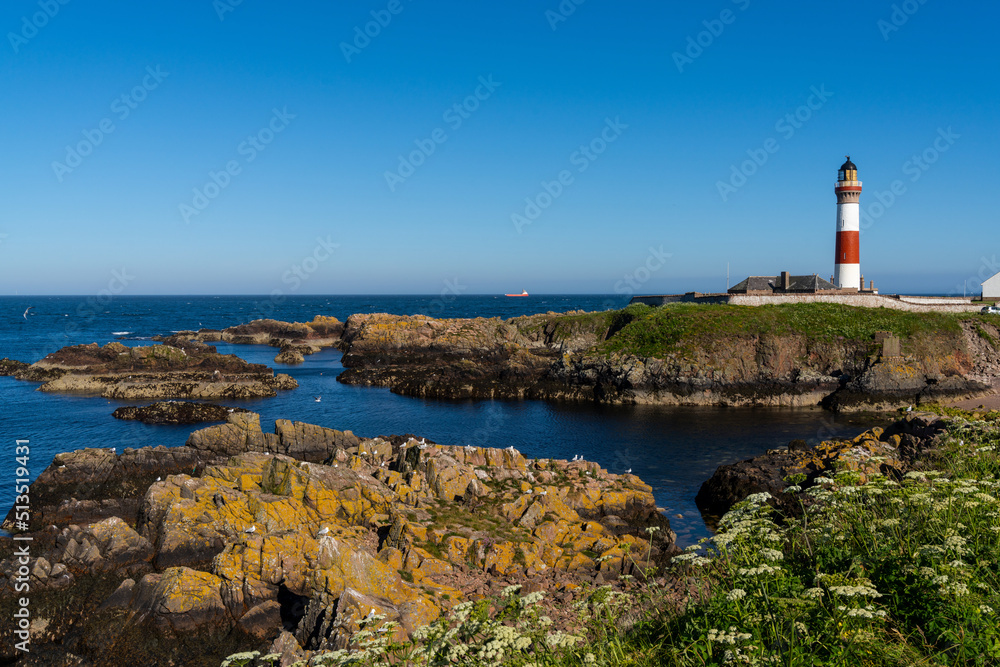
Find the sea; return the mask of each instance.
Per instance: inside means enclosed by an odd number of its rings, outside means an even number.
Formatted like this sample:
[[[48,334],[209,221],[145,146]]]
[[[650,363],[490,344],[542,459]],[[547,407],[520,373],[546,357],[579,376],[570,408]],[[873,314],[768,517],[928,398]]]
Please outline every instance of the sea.
[[[571,459],[576,455],[596,462],[615,474],[630,471],[652,486],[656,501],[668,517],[682,547],[711,535],[713,517],[703,517],[693,502],[700,486],[719,466],[755,456],[799,438],[814,443],[832,437],[853,436],[871,425],[870,418],[834,416],[817,408],[721,408],[661,406],[620,406],[546,401],[432,400],[399,396],[387,389],[343,385],[336,380],[342,369],[340,351],[329,349],[306,357],[304,365],[284,366],[274,364],[275,347],[216,344],[219,352],[268,365],[297,379],[299,387],[272,398],[222,402],[260,412],[263,429],[270,432],[276,419],[290,419],[353,432],[360,436],[411,434],[443,444],[518,448],[526,457]],[[355,313],[427,314],[436,317],[509,317],[547,312],[594,311],[625,307],[629,298],[619,295],[547,295],[509,298],[502,295],[356,296],[16,296],[0,297],[0,356],[31,363],[67,345],[118,341],[129,346],[151,345],[153,336],[203,328],[221,329],[265,317],[288,321],[309,321],[318,314],[344,319]],[[112,418],[114,409],[130,403],[96,397],[39,393],[37,384],[0,376],[0,506],[5,514],[14,502],[16,478],[26,471],[32,481],[58,453],[89,447],[181,446],[198,426],[149,425]],[[17,460],[17,440],[28,441],[29,459]]]

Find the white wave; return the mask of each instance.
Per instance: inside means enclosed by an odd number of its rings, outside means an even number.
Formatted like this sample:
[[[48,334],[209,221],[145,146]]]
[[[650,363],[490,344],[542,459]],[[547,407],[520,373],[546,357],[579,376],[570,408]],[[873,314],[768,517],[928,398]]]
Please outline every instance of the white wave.
[[[119,336],[129,335],[130,334],[134,332],[128,331],[115,331],[117,332],[112,332],[112,335]]]

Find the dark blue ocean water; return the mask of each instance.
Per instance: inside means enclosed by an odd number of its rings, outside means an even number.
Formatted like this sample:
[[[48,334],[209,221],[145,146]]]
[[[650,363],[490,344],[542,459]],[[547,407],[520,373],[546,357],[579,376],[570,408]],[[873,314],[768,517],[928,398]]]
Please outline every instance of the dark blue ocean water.
[[[815,441],[835,435],[854,435],[867,424],[843,421],[817,409],[747,409],[616,406],[518,401],[433,401],[397,396],[385,389],[356,387],[339,384],[340,353],[331,349],[306,357],[306,363],[293,368],[274,365],[275,348],[219,344],[219,352],[235,354],[253,363],[265,363],[298,379],[299,388],[269,399],[229,402],[261,413],[264,430],[271,430],[274,419],[287,418],[354,432],[364,437],[411,433],[443,444],[516,447],[528,457],[588,458],[615,472],[632,471],[653,486],[658,504],[665,509],[683,545],[709,534],[693,500],[701,484],[719,465],[750,457],[798,438]],[[297,296],[278,303],[268,297],[229,296],[153,297],[0,297],[0,355],[31,363],[66,345],[119,340],[128,345],[147,345],[151,336],[184,329],[223,328],[265,316],[288,321],[310,321],[317,313],[345,319],[352,313],[428,314],[441,317],[506,317],[550,311],[597,310],[627,305],[627,297],[598,295],[556,295],[519,298],[462,295],[445,299],[439,296]],[[149,445],[181,446],[197,426],[155,426],[113,419],[111,412],[126,403],[93,397],[75,397],[38,393],[37,385],[0,376],[0,506],[5,514],[14,499],[15,439],[30,439],[32,478],[42,471],[56,453],[86,447],[137,447]]]

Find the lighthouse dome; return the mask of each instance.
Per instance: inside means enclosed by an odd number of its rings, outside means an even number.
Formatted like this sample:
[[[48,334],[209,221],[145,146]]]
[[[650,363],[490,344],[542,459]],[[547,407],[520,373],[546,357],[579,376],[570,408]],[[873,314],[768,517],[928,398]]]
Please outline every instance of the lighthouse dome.
[[[838,172],[838,181],[857,181],[857,167],[851,160],[849,155],[848,155],[845,162],[841,166]]]

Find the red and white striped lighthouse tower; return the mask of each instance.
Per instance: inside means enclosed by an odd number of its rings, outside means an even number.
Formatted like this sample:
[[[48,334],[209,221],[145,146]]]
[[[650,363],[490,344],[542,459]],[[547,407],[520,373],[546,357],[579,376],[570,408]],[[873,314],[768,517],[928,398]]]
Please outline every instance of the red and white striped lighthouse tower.
[[[837,198],[837,226],[834,283],[838,289],[861,289],[860,255],[859,250],[859,200],[863,185],[857,178],[857,167],[850,161],[850,156],[846,156],[847,160],[839,169],[835,190]]]

